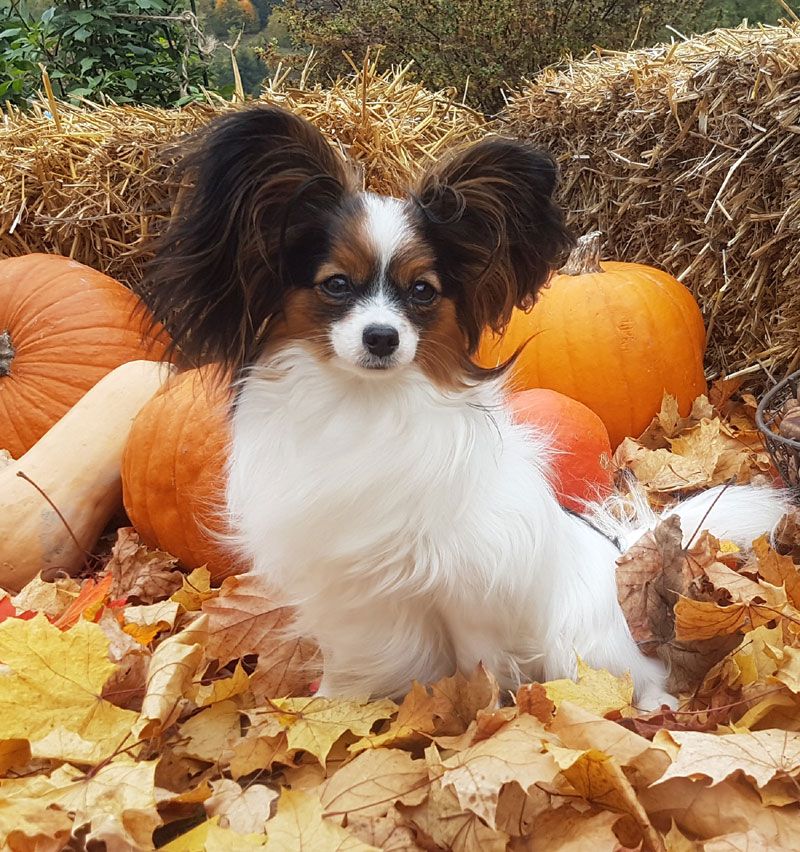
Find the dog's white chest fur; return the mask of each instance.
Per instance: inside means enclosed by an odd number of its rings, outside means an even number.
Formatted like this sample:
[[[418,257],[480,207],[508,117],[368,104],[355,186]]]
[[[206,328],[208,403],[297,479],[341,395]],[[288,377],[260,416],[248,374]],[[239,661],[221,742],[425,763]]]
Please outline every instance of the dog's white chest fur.
[[[621,620],[613,596],[614,545],[557,506],[546,478],[547,442],[511,422],[500,387],[486,383],[474,389],[445,394],[413,368],[398,377],[352,375],[298,347],[289,348],[267,366],[257,367],[245,381],[235,415],[228,501],[243,549],[284,598],[298,607],[298,629],[318,640],[325,657],[324,690],[338,693],[402,693],[413,679],[429,680],[484,662],[507,687],[532,676],[569,676],[575,672],[575,635],[582,632],[583,655],[605,646],[610,624]],[[594,571],[602,572],[589,596],[580,587]],[[627,646],[616,664],[616,669],[631,667]],[[587,575],[586,545],[593,558]]]

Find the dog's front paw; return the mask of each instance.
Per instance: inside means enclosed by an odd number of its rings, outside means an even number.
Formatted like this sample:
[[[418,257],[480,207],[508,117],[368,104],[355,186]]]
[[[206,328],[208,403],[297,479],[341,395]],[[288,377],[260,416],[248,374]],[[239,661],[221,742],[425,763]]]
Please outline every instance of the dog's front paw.
[[[647,712],[655,711],[666,705],[671,711],[678,708],[678,700],[671,694],[657,687],[651,687],[640,694],[635,703],[636,707],[640,710]]]

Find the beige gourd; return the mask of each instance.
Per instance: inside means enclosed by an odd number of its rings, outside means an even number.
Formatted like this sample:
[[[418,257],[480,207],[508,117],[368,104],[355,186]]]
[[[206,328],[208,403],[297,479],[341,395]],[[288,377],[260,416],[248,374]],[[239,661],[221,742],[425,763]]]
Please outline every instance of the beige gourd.
[[[134,418],[170,374],[171,369],[160,363],[142,360],[129,362],[114,369],[92,388],[22,457],[0,468],[0,588],[16,592],[43,569],[61,569],[69,573],[79,570],[111,516],[121,505],[121,457]]]

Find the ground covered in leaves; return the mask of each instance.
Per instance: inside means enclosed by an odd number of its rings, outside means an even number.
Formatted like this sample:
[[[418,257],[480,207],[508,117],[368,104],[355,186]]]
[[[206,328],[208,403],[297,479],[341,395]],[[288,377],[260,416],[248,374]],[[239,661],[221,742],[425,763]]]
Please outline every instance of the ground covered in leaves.
[[[621,558],[618,574],[619,597],[636,637],[648,651],[670,661],[673,688],[681,693],[681,709],[641,715],[632,704],[631,681],[583,666],[579,680],[525,685],[514,695],[502,695],[485,670],[414,688],[402,702],[325,700],[312,695],[318,662],[313,646],[281,635],[291,613],[270,602],[270,591],[257,577],[228,578],[215,588],[205,568],[184,574],[169,555],[147,550],[130,528],[121,528],[106,564],[84,579],[33,580],[18,596],[0,598],[0,847],[13,850],[143,850],[160,847],[177,852],[261,849],[285,852],[453,850],[757,850],[800,849],[800,571],[800,533],[795,518],[787,519],[774,550],[764,538],[748,554],[700,532],[685,551],[675,522],[664,523]],[[615,462],[644,482],[654,502],[729,480],[773,479],[773,472],[752,424],[752,400],[732,402],[723,386],[681,419],[669,399],[644,437],[622,444]]]

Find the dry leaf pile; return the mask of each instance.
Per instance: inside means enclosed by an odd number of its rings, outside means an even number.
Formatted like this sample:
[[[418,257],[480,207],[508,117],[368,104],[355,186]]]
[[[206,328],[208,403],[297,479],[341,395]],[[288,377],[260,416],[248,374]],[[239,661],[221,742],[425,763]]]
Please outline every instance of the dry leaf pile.
[[[684,551],[677,521],[664,522],[619,560],[619,597],[635,636],[645,650],[670,661],[672,688],[682,693],[680,710],[640,714],[632,704],[632,682],[582,665],[579,680],[525,685],[514,695],[503,695],[484,669],[413,688],[401,702],[314,698],[319,659],[312,644],[286,636],[291,612],[270,602],[269,591],[258,577],[228,578],[214,589],[204,568],[185,575],[170,555],[146,549],[131,528],[121,528],[103,569],[83,579],[33,580],[21,593],[0,603],[0,847],[13,850],[107,849],[188,852],[260,849],[307,852],[529,850],[789,850],[800,846],[800,574],[800,525],[790,516],[774,549],[762,538],[748,555],[701,532]],[[764,475],[767,463],[753,439],[748,400],[733,402],[722,385],[681,419],[669,398],[643,438],[620,447],[620,463],[648,476],[654,497],[701,488],[732,475],[744,480]]]

